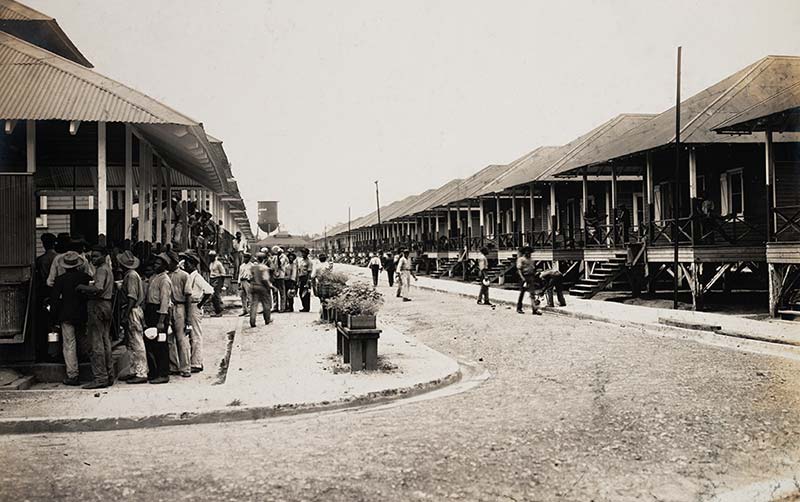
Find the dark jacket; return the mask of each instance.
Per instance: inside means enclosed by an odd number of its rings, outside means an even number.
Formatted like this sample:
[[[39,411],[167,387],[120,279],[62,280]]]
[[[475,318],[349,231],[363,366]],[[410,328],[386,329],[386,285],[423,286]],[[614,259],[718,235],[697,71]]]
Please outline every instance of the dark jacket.
[[[86,298],[82,293],[76,291],[77,285],[88,285],[91,278],[88,274],[77,269],[71,269],[56,278],[54,284],[51,295],[52,301],[53,313],[57,321],[63,321],[78,324],[84,323],[87,319]]]

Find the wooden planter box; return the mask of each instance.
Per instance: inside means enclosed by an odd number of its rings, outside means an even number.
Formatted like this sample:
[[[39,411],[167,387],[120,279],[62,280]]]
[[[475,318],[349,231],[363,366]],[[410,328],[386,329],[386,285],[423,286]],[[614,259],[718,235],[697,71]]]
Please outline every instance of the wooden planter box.
[[[346,318],[346,324],[345,324],[348,329],[376,329],[376,315],[347,315]]]

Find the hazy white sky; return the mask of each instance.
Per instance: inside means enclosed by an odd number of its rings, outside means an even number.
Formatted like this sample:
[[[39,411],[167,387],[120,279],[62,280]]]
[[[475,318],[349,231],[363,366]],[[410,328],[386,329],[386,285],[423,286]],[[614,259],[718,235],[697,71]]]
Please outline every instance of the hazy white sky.
[[[751,1],[587,1],[285,0],[22,0],[33,7],[53,16],[98,70],[162,101],[203,123],[209,133],[222,139],[253,219],[257,200],[279,200],[280,221],[292,232],[314,232],[345,219],[350,205],[354,218],[375,209],[374,180],[379,179],[384,203],[469,175],[488,164],[507,163],[538,146],[563,144],[621,112],[660,112],[674,104],[675,46],[683,45],[683,94],[687,97],[768,54],[800,55],[800,0]]]

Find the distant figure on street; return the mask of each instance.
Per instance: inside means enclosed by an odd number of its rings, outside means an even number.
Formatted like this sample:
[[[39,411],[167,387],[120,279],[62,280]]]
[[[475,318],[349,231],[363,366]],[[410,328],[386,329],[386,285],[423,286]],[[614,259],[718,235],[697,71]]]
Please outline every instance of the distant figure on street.
[[[259,304],[262,308],[262,313],[265,325],[271,324],[272,292],[277,290],[270,280],[270,270],[265,263],[268,259],[266,254],[262,253],[256,254],[257,262],[252,266],[251,271],[252,276],[251,285],[251,292],[252,302],[250,308],[250,326],[255,329]]]
[[[377,254],[370,253],[370,259],[368,265],[370,269],[372,274],[373,284],[374,287],[377,287],[379,275],[382,268],[381,260]]]
[[[402,250],[398,250],[396,254],[394,254],[393,259],[394,268],[395,272],[395,277],[397,284],[396,297],[400,298],[402,293],[403,284],[403,280],[402,275],[398,269],[400,260],[402,257]]]
[[[395,276],[396,270],[396,262],[392,253],[388,252],[383,254],[382,259],[382,266],[385,271],[387,275],[387,279],[389,287],[393,287],[394,283]]]
[[[86,297],[78,291],[78,286],[86,286],[92,278],[79,268],[81,261],[78,253],[71,251],[65,254],[62,263],[66,268],[65,273],[57,277],[51,292],[52,314],[54,321],[60,323],[62,340],[62,350],[66,368],[67,378],[62,382],[66,385],[73,386],[79,385],[79,370],[77,354],[77,329],[87,321]]]
[[[203,307],[212,296],[214,292],[213,288],[202,276],[197,269],[200,261],[197,255],[190,251],[181,255],[184,260],[184,269],[190,275],[187,280],[185,293],[189,299],[187,307],[187,316],[191,330],[190,341],[191,354],[190,359],[191,373],[203,372],[203,330],[202,323]]]
[[[478,277],[480,281],[480,289],[477,301],[478,305],[484,305],[493,306],[490,301],[489,296],[489,279],[487,275],[488,269],[488,258],[489,250],[485,247],[480,250],[481,255],[477,258],[477,264],[479,273]]]
[[[127,347],[131,355],[130,371],[125,380],[127,384],[138,384],[147,383],[148,369],[146,351],[143,338],[144,324],[144,313],[142,306],[145,301],[145,289],[143,280],[136,270],[140,264],[140,260],[129,250],[117,256],[117,262],[125,271],[123,277],[121,290],[126,302],[122,312],[122,323],[127,335]]]
[[[539,301],[536,289],[536,270],[535,263],[531,256],[532,248],[528,246],[521,248],[521,255],[517,260],[516,266],[520,281],[520,287],[517,305],[517,313],[523,314],[523,304],[524,298],[526,291],[530,296],[534,315],[541,315],[539,308]]]
[[[286,303],[285,312],[294,312],[294,299],[297,293],[298,275],[298,266],[296,254],[291,250],[286,253],[287,263],[285,269],[285,277],[284,277],[286,293]]]
[[[224,265],[218,260],[217,254],[214,250],[208,252],[208,256],[212,259],[209,265],[209,276],[211,285],[214,289],[214,293],[212,297],[212,303],[215,317],[219,317],[222,315],[223,307],[221,296],[223,286],[226,273]]]
[[[251,301],[251,295],[250,291],[252,275],[251,271],[253,264],[251,255],[245,252],[242,257],[243,262],[241,264],[238,269],[238,279],[240,290],[240,294],[242,306],[242,311],[241,316],[245,316],[249,315],[249,308]]]
[[[402,283],[401,296],[405,302],[411,301],[410,296],[410,288],[411,286],[410,281],[412,276],[416,282],[418,280],[415,274],[414,274],[412,262],[410,256],[410,251],[404,248],[402,256],[398,262],[398,269]]]
[[[541,290],[546,296],[548,307],[554,307],[553,292],[555,291],[560,306],[566,306],[566,302],[563,293],[563,275],[560,271],[553,269],[537,272],[536,273],[536,277],[540,285]]]
[[[242,236],[241,232],[237,231],[233,240],[233,249],[231,254],[233,269],[237,274],[242,264],[248,261],[244,258],[247,253],[247,245],[246,241]]]
[[[301,312],[310,312],[311,288],[310,280],[313,267],[313,263],[309,257],[309,250],[305,248],[300,250],[301,254],[297,267],[298,281],[298,293],[300,297],[302,306]]]

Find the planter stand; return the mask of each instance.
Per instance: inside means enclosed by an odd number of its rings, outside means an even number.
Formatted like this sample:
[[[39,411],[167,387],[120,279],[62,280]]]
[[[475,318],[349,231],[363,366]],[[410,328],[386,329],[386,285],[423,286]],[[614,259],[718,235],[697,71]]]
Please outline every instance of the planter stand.
[[[350,329],[337,322],[337,354],[342,354],[344,363],[349,363],[351,367],[351,372],[366,370],[377,370],[378,340],[380,336],[381,330],[375,329]]]

